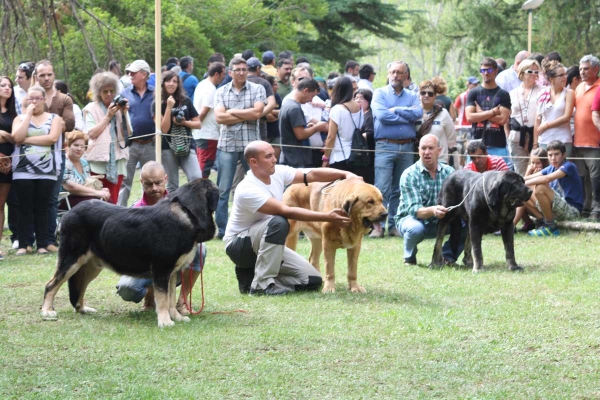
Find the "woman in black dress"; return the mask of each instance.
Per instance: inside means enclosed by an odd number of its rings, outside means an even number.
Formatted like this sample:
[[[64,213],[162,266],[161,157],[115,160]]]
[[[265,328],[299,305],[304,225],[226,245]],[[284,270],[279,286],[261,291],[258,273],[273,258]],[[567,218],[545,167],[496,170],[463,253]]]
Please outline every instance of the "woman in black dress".
[[[17,116],[13,83],[9,77],[5,76],[0,76],[0,169],[0,227],[4,227],[4,222],[5,216],[4,212],[5,206],[12,180],[12,174],[11,159],[6,156],[11,156],[14,150],[13,139],[11,134],[13,119]],[[0,260],[4,260],[4,254],[0,252]],[[0,229],[0,241],[2,236],[2,229]]]

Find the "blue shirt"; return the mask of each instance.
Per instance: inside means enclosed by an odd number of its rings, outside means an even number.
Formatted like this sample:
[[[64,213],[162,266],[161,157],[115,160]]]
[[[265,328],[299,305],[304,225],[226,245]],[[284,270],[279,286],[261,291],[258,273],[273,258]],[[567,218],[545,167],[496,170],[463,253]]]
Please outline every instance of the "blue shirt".
[[[193,103],[193,98],[195,89],[199,82],[199,81],[194,75],[184,71],[179,71],[179,75],[182,81],[183,81],[184,77],[189,74],[189,75],[185,80],[185,82],[183,82],[183,87],[186,93],[186,94],[191,100]]]
[[[549,183],[549,186],[558,194],[566,200],[568,204],[578,209],[580,213],[582,212],[584,199],[583,194],[583,187],[576,165],[570,161],[566,161],[557,169],[562,171],[567,175],[562,178],[557,179]],[[543,175],[549,175],[557,170],[554,166],[550,165],[541,171]]]
[[[129,113],[133,130],[132,137],[135,137],[155,133],[156,126],[152,116],[152,106],[154,99],[154,87],[148,86],[142,98],[135,89],[133,85],[123,90],[122,95],[125,98],[129,99]],[[143,138],[146,139],[150,139],[150,136]]]
[[[372,101],[371,106],[374,118],[375,140],[384,139],[390,139],[394,140],[405,139],[411,139],[416,137],[415,122],[422,118],[423,112],[418,96],[413,92],[403,89],[398,96],[391,85],[375,90]],[[393,112],[389,109],[394,107]]]

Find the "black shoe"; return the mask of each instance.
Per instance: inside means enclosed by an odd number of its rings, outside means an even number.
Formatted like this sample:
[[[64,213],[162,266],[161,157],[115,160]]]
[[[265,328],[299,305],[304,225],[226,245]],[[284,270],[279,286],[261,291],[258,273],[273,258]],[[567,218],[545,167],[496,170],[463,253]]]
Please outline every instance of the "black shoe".
[[[407,258],[405,259],[404,260],[404,265],[417,265],[416,259]]]
[[[291,290],[284,288],[277,288],[274,283],[272,283],[268,285],[266,289],[255,289],[251,288],[249,292],[251,296],[254,295],[267,295],[274,296],[283,295],[287,294],[291,292]]]

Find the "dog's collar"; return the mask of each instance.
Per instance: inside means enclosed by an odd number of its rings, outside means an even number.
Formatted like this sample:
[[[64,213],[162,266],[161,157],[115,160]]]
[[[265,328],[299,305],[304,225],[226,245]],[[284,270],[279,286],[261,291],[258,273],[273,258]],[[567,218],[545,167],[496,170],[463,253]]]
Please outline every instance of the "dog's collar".
[[[485,179],[485,173],[483,173],[482,178],[483,185],[482,189],[484,194],[484,197],[486,201],[486,203],[490,211],[495,218],[495,213],[491,207],[490,204],[486,190]]]

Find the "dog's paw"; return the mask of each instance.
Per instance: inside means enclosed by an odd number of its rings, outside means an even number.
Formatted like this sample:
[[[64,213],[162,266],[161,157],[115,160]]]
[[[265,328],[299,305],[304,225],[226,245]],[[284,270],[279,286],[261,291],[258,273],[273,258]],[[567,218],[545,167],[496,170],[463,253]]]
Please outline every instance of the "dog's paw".
[[[429,264],[428,269],[441,269],[443,267],[443,263],[433,263],[433,262]]]
[[[322,293],[335,293],[335,283],[327,282],[326,281],[322,290]]]
[[[85,306],[80,308],[76,311],[82,314],[92,313],[96,313],[97,311],[96,309],[89,307]]]
[[[41,313],[43,320],[57,320],[57,312],[53,310],[46,310],[48,311],[42,310]]]
[[[173,321],[170,319],[166,320],[162,320],[164,321],[159,320],[158,323],[158,327],[160,328],[171,327],[175,325],[174,321]]]
[[[514,272],[523,272],[524,270],[523,268],[518,265],[514,264],[515,265],[510,265],[508,266],[508,270]]]
[[[179,322],[189,322],[190,320],[190,318],[186,316],[181,315],[179,312],[174,312],[176,313],[172,313],[171,316],[172,320]]]
[[[351,293],[359,293],[363,294],[368,292],[366,290],[364,287],[357,284],[353,284],[355,285],[350,285],[349,288]]]
[[[480,273],[484,272],[484,269],[482,268],[473,268],[473,271],[472,269],[473,274]]]

